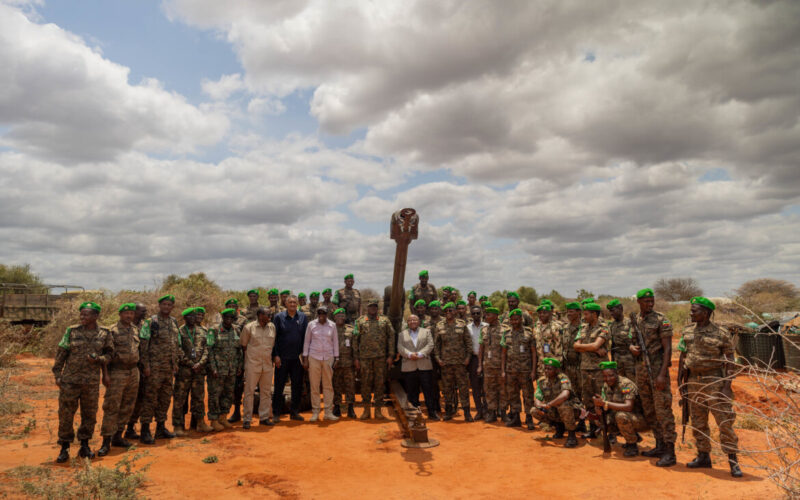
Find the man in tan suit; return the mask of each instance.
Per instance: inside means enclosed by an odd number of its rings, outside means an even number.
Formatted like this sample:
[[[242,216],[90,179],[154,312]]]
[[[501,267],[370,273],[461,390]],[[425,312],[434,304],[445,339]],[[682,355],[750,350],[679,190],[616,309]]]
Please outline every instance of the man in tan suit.
[[[259,388],[259,405],[258,410],[260,424],[268,426],[274,425],[271,420],[272,380],[274,369],[272,359],[272,353],[276,336],[275,326],[271,321],[271,312],[269,307],[258,307],[256,315],[257,319],[245,325],[240,336],[240,342],[245,351],[244,373],[245,381],[243,407],[243,428],[249,430],[253,413],[254,394],[257,385]]]
[[[431,358],[434,347],[434,339],[429,329],[419,327],[420,321],[419,317],[415,315],[410,315],[407,320],[408,327],[398,337],[398,353],[402,359],[401,370],[405,379],[409,402],[415,406],[419,406],[419,393],[421,388],[424,395],[429,418],[433,420],[439,420],[439,416],[430,403],[435,400],[433,382],[433,367]]]

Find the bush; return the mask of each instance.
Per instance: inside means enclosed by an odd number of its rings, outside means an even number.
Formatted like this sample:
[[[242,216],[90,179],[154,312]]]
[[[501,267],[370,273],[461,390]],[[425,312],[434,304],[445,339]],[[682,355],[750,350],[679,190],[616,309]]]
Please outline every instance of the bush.
[[[735,292],[736,300],[755,312],[759,314],[766,312],[781,312],[791,310],[800,306],[800,292],[797,287],[788,281],[768,278],[763,278],[749,281],[740,286]]]
[[[0,283],[11,283],[33,285],[41,285],[42,283],[38,275],[33,273],[29,264],[7,266],[9,265],[0,264]],[[41,293],[41,290],[36,290],[36,293]]]
[[[679,278],[661,278],[654,284],[653,288],[656,296],[660,299],[674,302],[677,301],[687,301],[696,296],[703,296],[703,291],[694,278],[689,277]]]

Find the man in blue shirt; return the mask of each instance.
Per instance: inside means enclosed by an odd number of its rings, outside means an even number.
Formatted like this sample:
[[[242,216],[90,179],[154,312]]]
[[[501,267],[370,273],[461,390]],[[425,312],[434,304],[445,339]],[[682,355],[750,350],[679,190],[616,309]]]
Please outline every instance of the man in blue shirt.
[[[286,310],[280,312],[274,316],[273,321],[276,331],[276,338],[272,354],[276,372],[272,403],[273,407],[273,421],[277,423],[284,406],[284,388],[288,377],[291,381],[291,400],[290,419],[301,421],[305,419],[299,414],[303,387],[303,378],[304,372],[300,357],[302,353],[308,320],[304,313],[298,310],[298,300],[296,296],[292,295],[286,299]]]

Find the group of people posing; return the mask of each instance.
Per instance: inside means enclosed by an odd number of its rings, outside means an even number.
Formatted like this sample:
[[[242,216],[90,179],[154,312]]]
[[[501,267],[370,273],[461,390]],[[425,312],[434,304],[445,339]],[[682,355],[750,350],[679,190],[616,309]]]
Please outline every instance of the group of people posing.
[[[673,328],[666,316],[653,310],[656,298],[650,288],[636,293],[639,312],[626,317],[619,299],[606,304],[610,319],[603,319],[603,307],[592,299],[567,303],[560,312],[550,300],[541,300],[533,315],[521,309],[517,292],[507,293],[508,310],[503,314],[489,301],[470,291],[464,301],[451,286],[437,291],[423,270],[408,296],[412,311],[400,326],[379,313],[379,300],[368,300],[362,316],[361,296],[350,273],[344,278],[345,286],[333,295],[331,289],[295,296],[288,291],[268,290],[268,303],[261,306],[259,289],[250,290],[246,309],[234,297],[226,301],[217,321],[207,326],[204,307],[188,307],[181,312],[182,326],[172,315],[176,297],[164,294],[158,301],[158,313],[149,317],[144,304],[127,303],[119,306],[119,321],[109,329],[98,325],[100,306],[89,301],[80,305],[80,324],[68,328],[59,345],[53,370],[59,389],[59,462],[67,461],[74,436],[73,419],[80,405],[79,456],[93,458],[88,442],[95,428],[100,380],[105,386],[99,455],[108,454],[112,446],[129,447],[131,438],[148,444],[186,434],[185,416],[190,407],[192,428],[202,432],[219,431],[242,419],[242,428],[250,429],[256,408],[260,425],[274,426],[287,409],[291,420],[305,420],[300,411],[305,378],[310,386],[311,420],[349,418],[382,419],[388,371],[398,365],[410,404],[420,407],[420,391],[430,420],[453,420],[460,404],[465,421],[503,422],[508,427],[521,427],[523,411],[527,429],[535,429],[535,420],[548,423],[567,448],[578,446],[578,431],[585,440],[595,438],[602,426],[614,442],[621,435],[625,457],[639,456],[640,431],[650,428],[657,442],[654,448],[640,453],[663,467],[675,465],[676,430],[670,382]],[[698,454],[688,467],[711,467],[708,412],[714,415],[733,477],[740,477],[730,383],[733,372],[733,346],[730,334],[710,321],[716,305],[703,296],[691,300],[691,325],[684,328],[680,344],[679,383],[688,388],[688,402]],[[354,410],[356,379],[360,382],[363,411],[357,418]],[[290,404],[285,408],[284,386],[291,383]],[[171,403],[173,432],[165,426]],[[470,391],[477,415],[471,415]],[[389,296],[384,298],[384,313],[388,308]]]

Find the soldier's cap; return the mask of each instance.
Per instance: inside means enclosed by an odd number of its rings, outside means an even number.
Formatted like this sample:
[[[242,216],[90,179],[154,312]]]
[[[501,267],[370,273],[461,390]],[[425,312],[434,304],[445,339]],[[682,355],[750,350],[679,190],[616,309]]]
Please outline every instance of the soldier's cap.
[[[424,299],[418,299],[414,304],[414,306],[415,308],[421,305],[426,306],[426,303]]]
[[[87,301],[88,302],[83,302],[79,307],[79,311],[85,309],[89,309],[93,310],[98,313],[100,313],[101,309],[101,307],[97,304],[95,302]]]
[[[435,301],[431,301],[428,305],[428,308],[440,308],[441,306],[441,302],[438,300],[433,300]]]
[[[466,295],[469,296],[476,296],[477,298],[477,293],[475,291],[471,291]]]
[[[519,299],[520,297],[518,293],[513,291],[507,293],[507,298],[515,297],[515,298]]]
[[[551,366],[556,368],[560,368],[562,366],[561,365],[560,361],[554,358],[544,358],[542,361],[543,364],[547,366]]]
[[[322,292],[323,294],[328,293],[332,293],[332,292],[331,288],[325,288]]]
[[[204,307],[200,306],[196,307],[195,308],[196,312],[199,313],[205,314],[206,313],[206,309]]]
[[[705,297],[701,296],[697,296],[692,298],[690,302],[692,304],[697,304],[710,310],[711,311],[715,311],[715,305],[712,301]]]
[[[654,291],[650,288],[646,288],[639,290],[636,295],[637,299],[648,298],[654,297]]]
[[[522,316],[522,310],[518,308],[515,308],[508,313],[509,317],[517,315],[520,316]]]
[[[617,362],[615,361],[603,361],[599,363],[598,367],[602,370],[608,369],[612,369],[616,370],[617,368]]]
[[[328,313],[328,309],[327,306],[321,305],[317,307],[317,313],[322,312],[323,312],[326,314]]]
[[[279,294],[279,290],[276,288],[272,288],[267,291],[268,295],[277,295]]]
[[[228,306],[232,304],[239,305],[239,303],[238,299],[234,298],[230,298],[223,304],[226,306]]]
[[[596,311],[598,312],[602,310],[601,306],[598,304],[594,302],[589,302],[584,304],[583,309],[589,311]]]
[[[429,272],[427,270],[423,270],[421,271],[420,271],[418,276],[421,278],[422,277],[427,277],[429,276]]]
[[[302,292],[301,291],[298,295],[298,299],[301,298],[306,298],[306,294]]]
[[[124,303],[119,307],[118,312],[131,311],[135,311],[136,305],[135,303]]]
[[[483,301],[481,304],[482,307],[492,307],[492,303],[491,302],[487,300],[488,301]]]
[[[467,305],[467,302],[463,300],[458,300],[456,303],[457,307],[459,305]]]
[[[253,294],[260,295],[260,291],[257,289],[252,289],[247,291],[247,295]]]
[[[549,304],[552,306],[555,304],[549,299],[545,298],[543,299],[541,299],[540,304]]]
[[[590,297],[586,298],[581,301],[581,305],[584,305],[590,303],[594,303],[596,302],[594,298],[595,297]]]
[[[234,315],[236,314],[236,310],[232,308],[225,308],[227,309],[223,309],[220,314],[223,316],[230,315]]]
[[[606,308],[610,310],[611,309],[615,307],[620,306],[622,305],[619,299],[612,299],[606,306]]]
[[[343,308],[337,308],[334,312],[334,316],[341,314],[346,314],[346,310]]]
[[[569,302],[565,304],[565,309],[570,310],[570,309],[575,310],[580,310],[581,308],[580,304],[577,302]]]
[[[375,298],[374,298],[367,300],[367,305],[370,306],[378,306],[379,304],[379,299]]]
[[[280,295],[290,295],[291,293],[291,291],[287,289],[280,292]]]
[[[484,295],[483,295],[479,297],[479,301],[482,302],[488,300],[488,296]]]
[[[537,312],[544,311],[551,311],[553,307],[552,308],[552,304],[544,302],[542,302],[536,309]]]
[[[181,314],[184,317],[188,315],[196,313],[196,307],[190,307],[185,309],[184,309]]]
[[[444,310],[453,309],[455,308],[455,304],[452,302],[448,302],[441,308]]]
[[[320,296],[320,292],[314,291],[309,294],[310,297],[318,297]]]
[[[493,314],[498,315],[499,313],[499,309],[495,307],[491,306],[489,306],[485,309],[485,313],[488,314]]]
[[[354,279],[354,275],[351,273],[348,274],[344,276],[344,280],[350,279]]]
[[[170,294],[165,294],[167,295],[164,295],[158,299],[158,303],[160,303],[166,300],[168,300],[174,303],[175,302],[175,298],[174,295]]]

